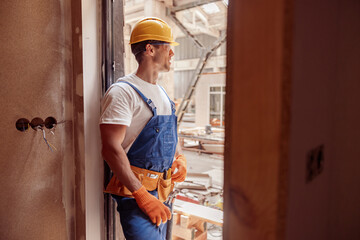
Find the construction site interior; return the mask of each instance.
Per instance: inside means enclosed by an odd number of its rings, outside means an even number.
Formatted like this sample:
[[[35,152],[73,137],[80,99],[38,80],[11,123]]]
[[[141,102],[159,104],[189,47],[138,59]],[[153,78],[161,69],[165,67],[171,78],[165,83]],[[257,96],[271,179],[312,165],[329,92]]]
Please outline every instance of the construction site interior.
[[[177,196],[174,203],[172,239],[249,240],[360,240],[360,234],[360,68],[360,0],[100,0],[2,0],[0,7],[0,69],[1,86],[0,151],[0,185],[2,192],[0,200],[0,240],[124,240],[115,201],[104,191],[111,173],[101,154],[102,145],[99,124],[101,100],[107,88],[120,77],[135,71],[137,63],[130,50],[129,37],[135,23],[143,17],[154,16],[165,20],[173,30],[174,38],[180,45],[173,48],[175,54],[172,58],[170,72],[160,73],[158,82],[175,102],[178,119],[178,138],[187,162],[187,177],[183,183],[177,183],[175,190]]]

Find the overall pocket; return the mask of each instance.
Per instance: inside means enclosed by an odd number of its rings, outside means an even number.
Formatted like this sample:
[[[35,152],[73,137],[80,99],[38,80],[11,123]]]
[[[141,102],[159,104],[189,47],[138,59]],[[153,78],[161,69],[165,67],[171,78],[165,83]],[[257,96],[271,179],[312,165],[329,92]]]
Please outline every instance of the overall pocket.
[[[169,195],[172,191],[174,187],[174,183],[171,182],[171,178],[167,179],[165,179],[161,178],[160,180],[159,178],[158,191],[158,196],[160,201],[162,202],[166,201]]]

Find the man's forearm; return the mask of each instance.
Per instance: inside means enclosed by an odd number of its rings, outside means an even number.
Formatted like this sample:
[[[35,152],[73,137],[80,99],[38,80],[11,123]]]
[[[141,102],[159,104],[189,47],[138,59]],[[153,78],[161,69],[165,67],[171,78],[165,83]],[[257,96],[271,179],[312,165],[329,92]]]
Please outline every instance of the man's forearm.
[[[132,192],[139,189],[142,185],[131,170],[130,164],[126,154],[123,148],[120,146],[121,147],[113,148],[110,147],[103,149],[103,156],[105,160],[108,164],[111,169],[121,183],[123,184]]]

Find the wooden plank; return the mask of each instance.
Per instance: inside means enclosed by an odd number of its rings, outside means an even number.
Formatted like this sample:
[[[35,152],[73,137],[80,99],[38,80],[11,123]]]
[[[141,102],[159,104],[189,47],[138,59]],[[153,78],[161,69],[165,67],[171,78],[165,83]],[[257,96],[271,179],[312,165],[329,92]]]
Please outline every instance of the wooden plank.
[[[187,202],[177,199],[175,199],[174,206],[174,212],[180,213],[180,214],[189,216],[220,226],[224,225],[223,224],[223,213],[221,210],[215,209],[208,207],[191,203]]]
[[[227,40],[226,115],[225,119],[226,131],[224,170],[224,239],[230,240],[243,239],[251,240],[256,239],[281,240],[285,238],[285,219],[287,188],[287,172],[289,133],[291,66],[291,50],[292,42],[291,38],[292,8],[292,0],[275,0],[273,1],[229,1],[228,14]]]
[[[209,151],[201,149],[195,148],[190,148],[182,147],[183,150],[196,152],[201,153],[214,154],[223,155],[223,153]]]
[[[182,139],[186,140],[184,139],[195,141],[201,141],[203,143],[213,143],[224,144],[224,139],[222,138],[212,138],[197,136],[190,136],[182,135],[178,137],[181,139]]]
[[[191,229],[184,228],[179,225],[174,225],[172,231],[173,236],[179,237],[184,239],[189,240],[194,239],[195,235],[195,229],[193,228],[189,228]]]
[[[188,227],[194,228],[200,232],[205,232],[207,230],[206,227],[206,222],[201,219],[194,217],[190,217],[188,225]]]
[[[207,240],[207,234],[206,230],[205,232],[201,232],[199,231],[195,233],[195,238],[193,239],[198,240]]]
[[[173,224],[176,224],[174,225],[179,224],[180,224],[180,214],[179,214],[175,212],[172,214],[173,220]]]
[[[182,215],[181,215],[180,218],[180,226],[184,228],[189,228],[189,222],[190,224],[189,217],[190,216]]]
[[[179,225],[184,228],[194,228],[198,231],[201,232],[205,232],[206,230],[206,222],[203,220],[199,218],[191,216],[183,215],[181,215],[180,218],[180,223]]]

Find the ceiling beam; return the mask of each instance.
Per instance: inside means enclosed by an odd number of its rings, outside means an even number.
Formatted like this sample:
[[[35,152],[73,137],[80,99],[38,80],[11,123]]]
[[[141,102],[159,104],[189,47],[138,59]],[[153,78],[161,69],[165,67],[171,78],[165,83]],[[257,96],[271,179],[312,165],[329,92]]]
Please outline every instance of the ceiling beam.
[[[192,3],[185,4],[171,8],[169,9],[173,12],[176,12],[181,11],[192,8],[207,4],[215,2],[219,2],[221,0],[197,0],[199,1],[190,2]]]

